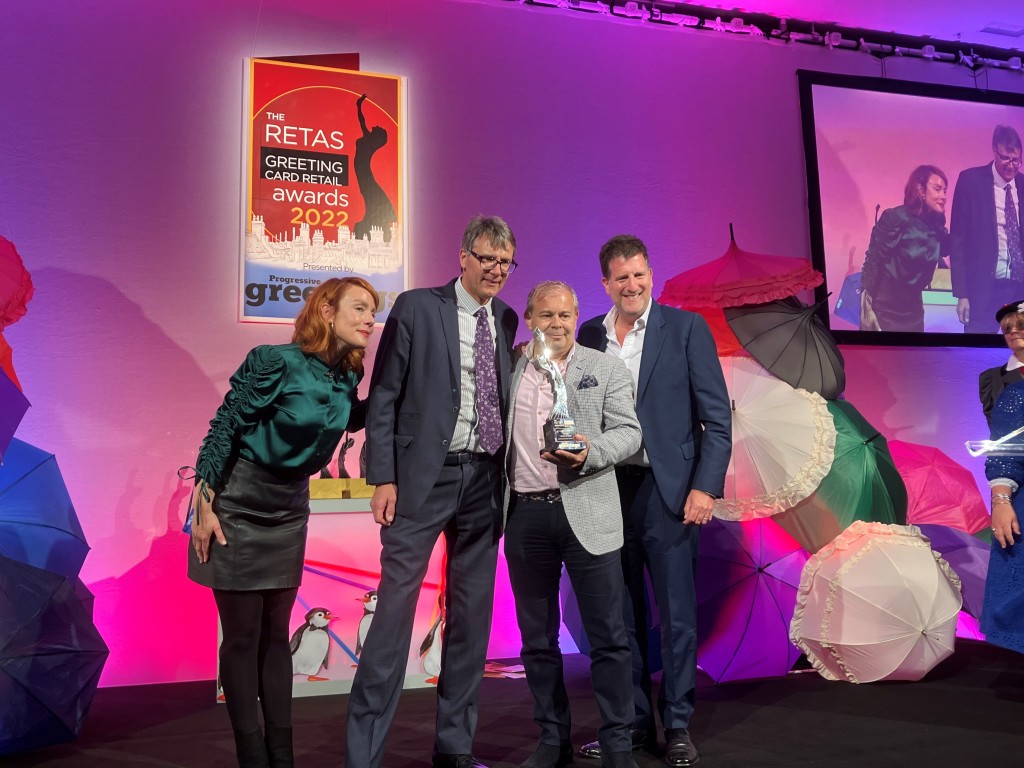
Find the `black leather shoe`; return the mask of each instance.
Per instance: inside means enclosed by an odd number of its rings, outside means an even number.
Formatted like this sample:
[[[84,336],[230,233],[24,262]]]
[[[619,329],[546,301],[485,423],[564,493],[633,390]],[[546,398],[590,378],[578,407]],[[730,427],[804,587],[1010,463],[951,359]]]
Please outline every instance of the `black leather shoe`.
[[[480,762],[474,757],[468,754],[454,754],[434,753],[432,757],[432,766],[435,768],[487,768],[487,766]]]
[[[519,768],[564,768],[573,762],[573,753],[571,744],[557,745],[545,744],[541,743],[530,758],[520,764]]]
[[[689,768],[699,763],[699,754],[686,729],[666,729],[666,740],[665,763],[672,768]]]
[[[630,734],[633,751],[644,749],[649,750],[656,745],[656,738],[653,733],[645,729],[630,729]],[[580,757],[591,759],[601,759],[603,755],[599,741],[592,741],[581,746],[578,752]]]

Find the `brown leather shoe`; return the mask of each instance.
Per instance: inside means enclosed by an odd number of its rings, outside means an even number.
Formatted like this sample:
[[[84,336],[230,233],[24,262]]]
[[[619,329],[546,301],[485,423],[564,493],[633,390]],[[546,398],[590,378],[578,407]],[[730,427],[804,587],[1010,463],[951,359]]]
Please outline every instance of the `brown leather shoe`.
[[[632,743],[632,748],[634,751],[643,749],[649,751],[656,746],[657,743],[655,734],[645,729],[630,729],[630,735]],[[594,741],[584,744],[578,751],[579,756],[588,759],[601,759],[603,755],[599,741]]]
[[[672,768],[690,768],[699,764],[699,754],[688,733],[687,728],[679,729],[666,729],[666,740],[665,763]]]

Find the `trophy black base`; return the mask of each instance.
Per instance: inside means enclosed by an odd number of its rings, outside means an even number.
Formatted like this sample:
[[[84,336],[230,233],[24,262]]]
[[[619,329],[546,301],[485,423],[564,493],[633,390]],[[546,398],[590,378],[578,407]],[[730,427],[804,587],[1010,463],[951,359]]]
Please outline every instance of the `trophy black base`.
[[[575,439],[576,431],[574,419],[567,417],[562,417],[554,419],[549,419],[545,424],[543,429],[544,437],[544,452],[554,452],[560,450],[573,453],[579,453],[587,448],[587,443]]]

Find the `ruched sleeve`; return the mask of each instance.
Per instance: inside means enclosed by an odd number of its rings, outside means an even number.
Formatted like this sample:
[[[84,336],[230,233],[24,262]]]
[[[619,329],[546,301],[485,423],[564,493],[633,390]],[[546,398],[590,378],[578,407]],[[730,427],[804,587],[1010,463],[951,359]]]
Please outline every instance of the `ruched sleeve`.
[[[899,245],[904,223],[902,218],[896,213],[895,209],[886,209],[876,223],[871,232],[870,239],[862,269],[862,287],[870,294],[876,293],[882,278],[882,271],[891,258],[894,251]]]
[[[252,349],[242,364],[230,379],[230,388],[210,424],[210,429],[202,443],[196,463],[197,477],[204,480],[216,491],[221,490],[224,471],[234,451],[240,431],[255,425],[263,414],[273,403],[283,385],[286,366],[278,348],[267,344]]]
[[[872,230],[862,270],[862,287],[872,296],[904,286],[918,290],[923,289],[931,279],[944,247],[945,231],[936,231],[919,218],[910,214],[904,206],[885,210]]]
[[[1004,385],[1002,377],[1002,367],[988,369],[982,372],[979,377],[979,396],[987,422],[991,420],[991,413],[994,407],[996,401],[1002,392]]]

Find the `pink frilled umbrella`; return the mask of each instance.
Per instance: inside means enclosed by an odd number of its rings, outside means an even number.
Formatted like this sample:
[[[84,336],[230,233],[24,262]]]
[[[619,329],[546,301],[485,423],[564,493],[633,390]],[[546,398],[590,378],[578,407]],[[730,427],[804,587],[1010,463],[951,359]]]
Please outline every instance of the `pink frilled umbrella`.
[[[806,259],[758,254],[742,250],[737,245],[730,224],[730,244],[724,255],[705,264],[685,271],[668,280],[659,299],[663,303],[692,310],[703,307],[725,308],[749,304],[758,304],[788,297],[821,284],[824,278]]]
[[[937,448],[899,441],[889,441],[889,448],[894,462],[907,487],[908,499],[907,522],[911,524],[928,524],[949,526],[972,534],[987,528],[990,523],[990,516],[972,473]]]
[[[717,682],[786,675],[801,652],[789,641],[788,628],[793,615],[801,570],[809,555],[802,546],[768,518],[744,522],[711,521],[702,532],[697,578],[698,618],[698,665]]]
[[[32,282],[19,254],[11,242],[0,236],[0,330],[18,320],[25,314],[27,302],[31,299],[33,292]]]
[[[918,680],[953,652],[961,599],[959,579],[915,527],[857,521],[809,560],[804,566],[789,638],[804,651],[815,668],[827,679],[866,682],[881,680]]]

